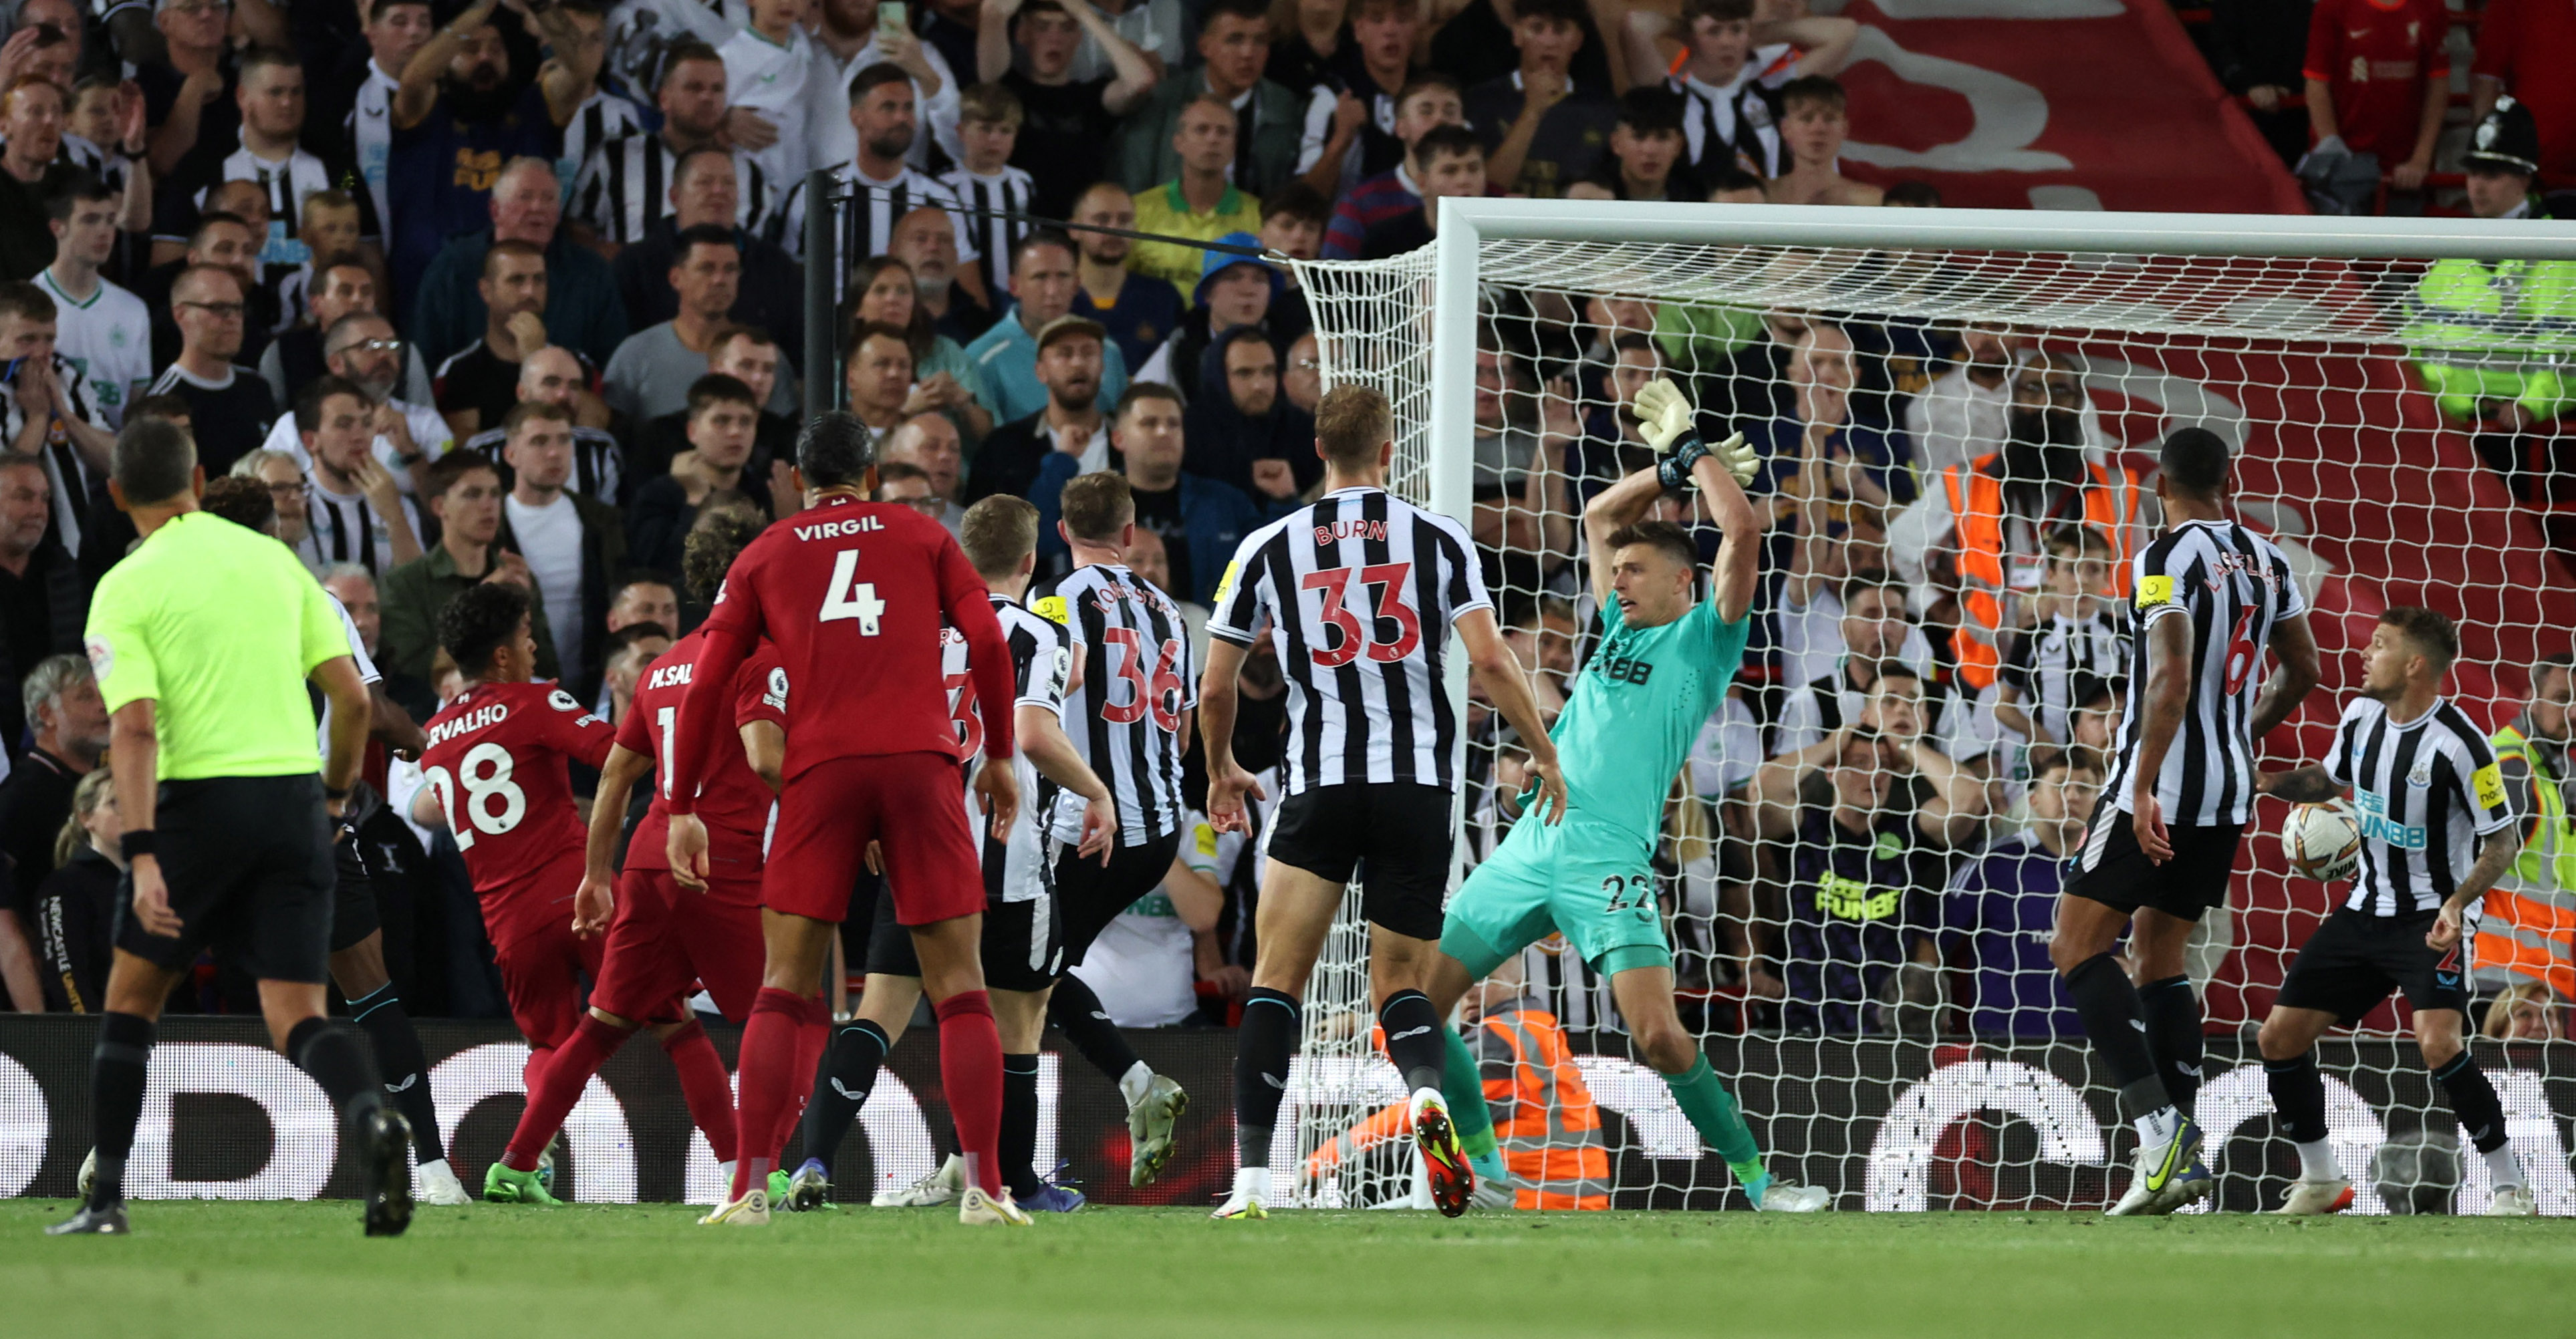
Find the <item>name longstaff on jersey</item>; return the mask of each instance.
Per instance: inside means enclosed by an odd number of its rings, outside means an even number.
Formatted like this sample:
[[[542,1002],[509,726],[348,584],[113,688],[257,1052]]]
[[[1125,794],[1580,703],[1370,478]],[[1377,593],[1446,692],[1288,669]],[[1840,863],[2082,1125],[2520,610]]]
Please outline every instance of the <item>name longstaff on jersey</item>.
[[[626,869],[667,869],[666,845],[672,747],[681,709],[706,643],[702,632],[692,632],[655,660],[638,684],[629,712],[617,731],[617,743],[654,761],[654,798],[628,845]],[[751,768],[739,741],[721,741],[707,775],[698,785],[696,811],[707,829],[711,872],[721,879],[752,880],[760,871],[774,794]],[[785,729],[789,680],[772,647],[764,641],[736,671],[732,687],[734,726],[740,727],[764,720]]]
[[[478,894],[488,900],[528,893],[554,900],[572,896],[585,829],[571,793],[567,762],[576,760],[593,769],[603,764],[615,739],[614,729],[553,683],[485,683],[471,687],[426,725],[428,744],[421,759],[425,781],[434,791]],[[575,878],[559,887],[532,887],[536,880],[571,857]]]
[[[1456,787],[1465,743],[1443,681],[1449,627],[1467,611],[1492,607],[1467,532],[1456,520],[1417,508],[1377,488],[1342,489],[1247,536],[1220,584],[1208,633],[1247,648],[1266,621],[1289,689],[1288,794],[1323,785],[1398,782]]]
[[[987,590],[945,528],[908,506],[867,503],[837,495],[765,531],[736,559],[703,631],[725,630],[747,645],[765,636],[807,712],[788,736],[784,775],[791,779],[818,762],[840,757],[916,752],[956,753],[941,664],[942,622],[969,610],[988,619]]]
[[[2246,822],[2251,808],[2254,759],[2250,727],[2262,666],[2274,629],[2285,620],[2305,617],[2306,600],[2284,553],[2271,542],[2232,522],[2192,521],[2158,536],[2134,561],[2129,682],[2118,757],[2105,790],[2123,813],[2133,810],[2133,778],[2149,693],[2149,629],[2166,617],[2187,617],[2194,632],[2191,699],[2156,780],[2155,792],[2167,824],[2203,827]]]
[[[1122,565],[1097,564],[1076,569],[1040,607],[1051,619],[1060,612],[1075,661],[1081,665],[1079,685],[1066,692],[1062,716],[1071,723],[1067,734],[1116,799],[1121,845],[1142,845],[1178,829],[1188,808],[1182,797],[1183,714],[1196,707],[1196,670],[1187,626],[1170,596]],[[1058,790],[1050,797],[1053,835],[1060,841],[1079,842],[1084,804],[1077,796]]]

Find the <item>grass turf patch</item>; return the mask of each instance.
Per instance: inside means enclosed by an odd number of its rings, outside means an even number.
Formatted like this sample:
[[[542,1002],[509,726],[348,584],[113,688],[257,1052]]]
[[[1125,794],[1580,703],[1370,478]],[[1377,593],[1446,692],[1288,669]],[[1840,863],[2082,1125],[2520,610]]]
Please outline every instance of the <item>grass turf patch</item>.
[[[2125,1221],[2047,1213],[1781,1216],[1629,1213],[1472,1215],[1456,1222],[1410,1213],[1282,1213],[1263,1223],[1213,1223],[1196,1210],[1094,1209],[1018,1231],[960,1228],[950,1210],[853,1210],[780,1218],[767,1230],[701,1229],[679,1206],[423,1209],[404,1239],[365,1240],[354,1203],[137,1202],[133,1239],[44,1239],[38,1228],[69,1211],[64,1202],[0,1202],[0,1288],[14,1333],[184,1337],[338,1335],[362,1328],[407,1335],[717,1335],[822,1325],[879,1335],[1331,1335],[1482,1336],[1597,1333],[1652,1335],[2126,1333],[2167,1321],[2212,1334],[2376,1333],[2399,1315],[2478,1315],[2481,1328],[2555,1333],[2576,1280],[2568,1223],[2543,1220],[2197,1217]]]

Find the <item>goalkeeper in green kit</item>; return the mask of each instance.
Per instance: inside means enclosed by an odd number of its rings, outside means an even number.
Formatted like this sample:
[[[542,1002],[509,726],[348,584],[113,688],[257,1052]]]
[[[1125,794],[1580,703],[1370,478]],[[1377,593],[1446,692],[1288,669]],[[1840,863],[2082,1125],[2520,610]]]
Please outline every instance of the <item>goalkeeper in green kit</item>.
[[[1568,800],[1562,823],[1520,821],[1451,901],[1427,992],[1444,1017],[1474,983],[1554,929],[1608,981],[1631,1036],[1704,1140],[1724,1157],[1758,1210],[1804,1212],[1828,1207],[1827,1192],[1777,1181],[1769,1173],[1735,1102],[1677,1018],[1671,957],[1656,899],[1651,865],[1667,795],[1703,724],[1722,702],[1744,652],[1758,573],[1762,523],[1741,488],[1756,473],[1757,454],[1737,435],[1711,449],[1692,431],[1693,407],[1669,381],[1657,380],[1637,395],[1644,437],[1664,458],[1657,469],[1631,475],[1592,500],[1584,517],[1593,593],[1601,606],[1601,638],[1552,729]],[[1481,1179],[1500,1184],[1504,1175],[1475,1059],[1451,1031],[1443,1085],[1460,1144]],[[1698,548],[1684,527],[1647,518],[1660,496],[1697,487],[1724,535],[1705,603],[1693,599]]]

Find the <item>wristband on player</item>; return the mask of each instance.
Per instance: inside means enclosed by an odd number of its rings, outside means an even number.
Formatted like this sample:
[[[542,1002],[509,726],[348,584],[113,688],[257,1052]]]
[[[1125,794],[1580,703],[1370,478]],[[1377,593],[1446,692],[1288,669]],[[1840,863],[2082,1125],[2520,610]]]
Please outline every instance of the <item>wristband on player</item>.
[[[1697,462],[1711,453],[1696,431],[1684,435],[1658,466],[1659,481],[1666,492],[1678,493],[1693,486],[1692,472]]]
[[[129,864],[138,857],[156,854],[154,841],[156,833],[150,829],[128,829],[120,835],[120,847],[122,855]]]

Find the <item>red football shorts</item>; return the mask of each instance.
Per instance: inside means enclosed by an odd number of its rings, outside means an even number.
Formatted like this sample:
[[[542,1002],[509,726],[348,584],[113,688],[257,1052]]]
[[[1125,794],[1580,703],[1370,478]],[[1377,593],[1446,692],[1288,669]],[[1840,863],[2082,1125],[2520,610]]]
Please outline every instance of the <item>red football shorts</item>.
[[[961,804],[962,769],[953,756],[929,752],[834,758],[818,763],[785,783],[762,885],[763,905],[777,911],[834,923],[844,920],[868,843],[880,842],[898,921],[911,927],[981,912],[986,902],[976,842]]]
[[[725,1018],[745,1022],[761,983],[766,955],[755,890],[715,888],[711,894],[679,888],[667,869],[635,869],[619,876],[615,913],[606,936],[605,959],[590,1000],[596,1008],[634,1023],[684,1022],[686,996],[692,984],[702,982]]]
[[[569,899],[559,904],[560,914],[524,922],[506,947],[497,950],[496,957],[514,1021],[531,1045],[541,1049],[558,1046],[569,1039],[583,1015],[583,977],[598,981],[602,969],[603,943],[601,938],[578,939],[571,930],[572,905]]]

